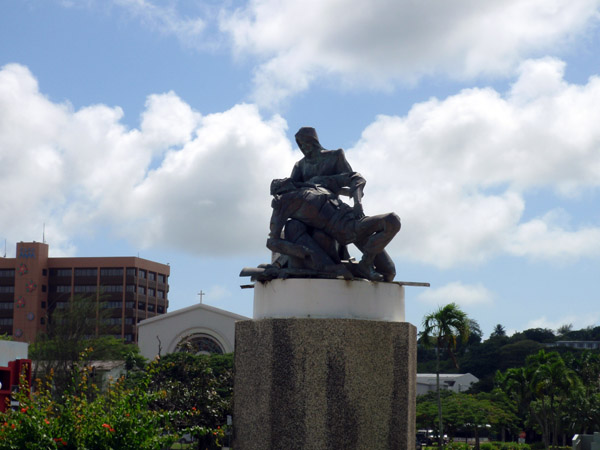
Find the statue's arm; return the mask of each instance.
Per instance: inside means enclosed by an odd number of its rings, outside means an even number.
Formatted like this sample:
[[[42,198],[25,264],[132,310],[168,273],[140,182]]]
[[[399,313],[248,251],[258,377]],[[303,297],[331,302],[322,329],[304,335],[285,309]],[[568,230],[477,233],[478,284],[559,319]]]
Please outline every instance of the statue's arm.
[[[348,188],[339,192],[340,195],[346,195],[353,198],[354,205],[354,211],[356,218],[361,219],[364,215],[362,204],[363,191],[366,181],[359,173],[353,171],[349,163],[346,158],[343,150],[339,148],[338,152],[337,167],[336,166],[338,173],[347,173],[350,177],[350,181],[345,188]]]
[[[273,212],[270,221],[270,229],[269,238],[279,239],[286,221],[287,221],[288,217],[284,215],[283,210],[280,200],[276,198],[277,199],[273,199],[272,204]]]
[[[345,153],[343,149],[339,149],[337,150],[336,151],[337,155],[336,168],[336,172],[339,173],[349,173],[353,172],[351,165],[350,165],[345,156]]]
[[[362,176],[362,175],[356,172],[352,172],[328,176],[319,176],[311,178],[310,183],[316,184],[326,188],[335,194],[347,196],[352,198],[354,203],[354,211],[357,219],[364,217],[364,214],[362,204],[363,191],[366,181]]]
[[[302,172],[300,166],[300,161],[299,161],[295,163],[291,174],[290,177],[291,180],[296,182],[300,182],[305,181],[301,178],[303,178]]]

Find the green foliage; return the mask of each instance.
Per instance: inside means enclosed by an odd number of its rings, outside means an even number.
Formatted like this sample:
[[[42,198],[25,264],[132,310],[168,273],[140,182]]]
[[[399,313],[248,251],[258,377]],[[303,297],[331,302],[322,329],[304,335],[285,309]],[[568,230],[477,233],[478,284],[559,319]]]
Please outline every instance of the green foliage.
[[[148,386],[149,392],[163,392],[166,393],[151,404],[153,408],[181,412],[174,424],[180,428],[195,426],[199,426],[215,428],[226,422],[226,416],[231,413],[231,400],[233,389],[233,381],[232,372],[233,360],[232,355],[223,356],[219,355],[197,355],[183,352],[170,354],[157,361]],[[190,415],[182,413],[193,411]]]
[[[520,340],[531,340],[540,343],[551,343],[556,341],[556,337],[553,330],[541,328],[534,328],[525,330],[519,333],[515,333],[510,339],[512,342],[516,342]]]
[[[455,303],[451,303],[427,315],[423,320],[423,330],[420,334],[420,342],[426,347],[435,346],[440,351],[443,349],[447,350],[450,355],[456,363],[454,355],[458,340],[466,343],[470,333],[470,320],[464,312]]]
[[[487,340],[478,343],[476,339],[459,346],[455,354],[461,373],[470,372],[481,380],[473,386],[468,393],[492,395],[494,388],[502,395],[495,398],[494,403],[503,402],[505,410],[508,403],[517,421],[514,425],[503,430],[505,438],[515,440],[520,430],[527,431],[528,440],[542,440],[547,442],[539,448],[561,444],[565,436],[569,438],[575,434],[588,434],[600,428],[600,352],[562,347],[552,347],[552,352],[547,351],[548,345],[559,339],[551,329],[530,329],[508,337],[503,326],[498,324]],[[450,353],[430,348],[436,343],[434,338],[424,339],[422,332],[418,349],[418,373],[435,373],[437,368],[443,373],[457,373]],[[564,325],[558,332],[561,340],[600,340],[600,327],[576,330]],[[434,404],[423,405],[420,398],[418,402],[419,420],[424,428],[436,429]],[[442,400],[441,405],[449,415],[444,425],[450,433],[453,412],[447,400]]]
[[[440,365],[440,352],[445,349],[451,357],[455,365],[458,369],[458,364],[454,352],[457,346],[457,341],[467,342],[470,332],[470,324],[477,324],[469,318],[455,303],[451,303],[424,317],[423,322],[423,330],[420,334],[420,342],[426,347],[434,345],[436,349],[436,362],[435,371],[437,375],[437,380],[438,432],[438,437],[440,446],[443,435],[443,426],[441,397],[439,381]]]
[[[34,377],[43,377],[52,373],[56,393],[61,393],[66,389],[71,380],[71,372],[74,365],[79,364],[88,365],[91,361],[100,360],[126,360],[128,356],[135,361],[142,359],[138,347],[111,336],[96,335],[112,331],[103,324],[109,311],[100,307],[102,303],[97,301],[95,296],[74,296],[70,303],[68,308],[53,311],[49,319],[46,332],[39,335],[35,343],[31,344],[29,348],[29,357],[36,362]],[[81,359],[84,354],[85,361]]]
[[[167,448],[184,434],[189,433],[202,443],[202,448],[220,448],[219,442],[225,437],[225,431],[217,420],[224,411],[219,405],[223,402],[213,400],[219,396],[208,356],[200,363],[191,355],[181,356],[175,355],[163,361],[154,361],[143,369],[135,369],[135,383],[124,377],[111,384],[105,392],[100,392],[90,380],[91,369],[80,362],[88,356],[84,354],[70,373],[71,379],[67,389],[61,393],[60,402],[53,399],[52,393],[54,386],[51,378],[38,382],[36,391],[30,397],[23,387],[18,395],[19,408],[5,412],[0,426],[0,450],[50,449],[123,450],[157,450]],[[225,357],[215,363],[223,378],[228,371]],[[185,394],[176,395],[178,382],[190,384]],[[202,383],[192,383],[192,376],[203,377]],[[172,407],[172,401],[180,401],[179,408]],[[183,369],[174,367],[176,363],[183,363]],[[174,375],[183,375],[176,379],[170,379]],[[168,395],[175,395],[176,399],[169,399]],[[188,394],[198,395],[197,399]]]
[[[38,390],[30,397],[23,388],[17,396],[20,406],[15,410],[8,410],[3,417],[4,422],[0,428],[0,450],[35,449],[59,449],[73,450],[77,449],[98,450],[114,449],[131,450],[137,449],[152,450],[160,450],[174,442],[178,436],[170,430],[170,415],[161,411],[153,411],[147,407],[154,397],[146,391],[144,383],[132,389],[125,387],[122,381],[115,382],[106,393],[89,400],[88,390],[96,388],[89,381],[89,368],[84,368],[79,372],[73,372],[72,384],[68,392],[63,393],[63,402],[54,402],[51,394],[52,386],[51,379],[38,383]]]
[[[522,418],[522,425],[540,433],[546,450],[551,445],[558,446],[560,436],[577,434],[582,432],[582,427],[586,422],[598,420],[598,416],[592,413],[590,418],[590,412],[595,409],[591,406],[595,403],[598,392],[593,386],[588,387],[587,393],[578,373],[569,367],[557,352],[547,352],[541,349],[537,354],[529,356],[524,367],[508,369],[505,373],[497,373],[496,379],[497,383],[518,408],[519,414]],[[579,365],[582,369],[586,365],[584,360],[576,363],[572,361],[572,365]]]
[[[444,413],[444,429],[451,439],[458,431],[470,431],[470,435],[477,435],[479,429],[491,425],[494,431],[499,432],[501,428],[514,429],[518,420],[515,409],[512,404],[504,399],[501,392],[497,392],[490,394],[476,394],[456,393],[445,391],[442,396],[441,400]],[[436,398],[429,394],[425,396],[420,396],[417,401],[417,429],[432,429],[437,417],[437,411]]]
[[[542,344],[536,341],[528,339],[524,339],[505,345],[500,348],[498,357],[502,362],[499,368],[504,369],[514,367],[522,367],[525,363],[527,357],[536,353],[544,348]]]
[[[490,338],[493,338],[506,337],[506,331],[504,326],[500,324],[497,324],[494,328],[494,329],[490,335]]]

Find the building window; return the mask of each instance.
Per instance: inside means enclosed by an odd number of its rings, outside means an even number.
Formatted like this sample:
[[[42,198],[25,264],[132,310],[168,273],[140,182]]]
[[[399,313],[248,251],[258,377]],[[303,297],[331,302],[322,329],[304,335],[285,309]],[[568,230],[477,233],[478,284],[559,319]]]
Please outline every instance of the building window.
[[[166,278],[167,277],[163,274],[158,274],[158,282],[164,284],[165,284]]]
[[[156,279],[156,273],[152,272],[148,272],[148,279],[151,281],[155,281]]]
[[[153,288],[148,288],[148,296],[151,297],[155,297],[155,289]]]
[[[160,305],[158,305],[157,308],[157,312],[160,314],[164,313],[164,306]]]
[[[57,302],[56,305],[56,309],[66,309],[68,304],[67,302]]]
[[[14,277],[15,275],[15,270],[13,269],[0,269],[0,277]]]
[[[13,323],[13,319],[11,318],[0,318],[0,325],[12,325]]]
[[[123,276],[123,269],[121,268],[102,268],[100,272],[101,277],[102,276]]]
[[[41,308],[44,309],[46,308],[46,303],[47,302],[43,301],[41,303]]]
[[[10,302],[0,302],[0,310],[5,309],[11,310],[14,309],[14,303]]]
[[[3,293],[14,293],[14,286],[0,286],[0,294]]]
[[[95,285],[75,285],[74,288],[74,292],[77,293],[93,293],[97,291],[97,286]]]
[[[122,321],[122,319],[120,318],[107,318],[102,320],[105,325],[121,325]]]
[[[145,310],[146,306],[145,302],[138,302],[138,309],[141,310]]]
[[[125,334],[124,338],[126,342],[130,342],[133,341],[133,337],[132,334]]]
[[[118,301],[111,301],[109,302],[103,302],[101,305],[102,308],[107,309],[114,309],[118,308],[118,309],[122,308],[122,302]]]
[[[86,277],[96,277],[97,275],[97,269],[95,268],[79,268],[81,269],[76,268],[75,271],[75,276]]]
[[[71,269],[50,269],[50,276],[65,277],[71,277],[72,271]]]
[[[151,304],[148,304],[148,311],[150,312],[154,312],[155,308],[155,305]]]
[[[71,286],[69,285],[56,285],[55,287],[54,285],[55,291],[55,292],[62,293],[70,293],[71,291]]]
[[[125,303],[125,307],[128,309],[133,309],[134,307],[134,303],[133,301],[129,301]]]
[[[45,324],[45,318],[43,317],[41,318],[40,319],[40,324],[43,325]]]
[[[129,317],[125,318],[124,321],[125,325],[132,325],[133,323],[133,318]]]
[[[47,269],[42,269],[42,276],[47,276]]]
[[[136,268],[127,268],[126,273],[127,276],[136,276]]]
[[[157,296],[159,299],[163,299],[164,297],[164,291],[160,290],[157,291]]]
[[[138,286],[138,293],[142,295],[145,295],[146,293],[146,288],[143,286]]]
[[[127,292],[131,292],[135,293],[136,289],[135,290],[135,285],[128,285],[126,286],[126,290]]]
[[[46,285],[42,285],[41,290],[43,292],[47,292],[47,287]]]
[[[146,277],[146,270],[140,269],[139,270],[139,278],[145,279]]]
[[[119,293],[123,292],[123,286],[121,285],[102,285],[101,288],[102,292],[107,293]]]

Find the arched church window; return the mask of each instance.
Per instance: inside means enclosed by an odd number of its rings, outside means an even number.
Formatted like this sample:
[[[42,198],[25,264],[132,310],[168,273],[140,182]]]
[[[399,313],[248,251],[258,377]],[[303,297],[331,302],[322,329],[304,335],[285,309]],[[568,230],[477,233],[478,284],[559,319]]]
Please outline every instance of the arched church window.
[[[223,354],[224,350],[218,341],[210,335],[201,333],[197,333],[184,337],[177,345],[175,351],[178,352],[188,352],[196,354]]]

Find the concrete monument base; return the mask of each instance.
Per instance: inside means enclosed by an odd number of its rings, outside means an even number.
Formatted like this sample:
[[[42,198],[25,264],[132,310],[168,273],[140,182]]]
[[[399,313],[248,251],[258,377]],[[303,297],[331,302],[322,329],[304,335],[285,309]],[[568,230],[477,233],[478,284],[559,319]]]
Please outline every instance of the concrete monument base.
[[[313,318],[262,318],[264,319],[236,322],[234,410],[234,439],[233,448],[241,450],[348,449],[366,450],[387,449],[406,450],[415,448],[416,354],[416,328],[409,323],[376,320]],[[362,298],[368,304],[370,298]]]

